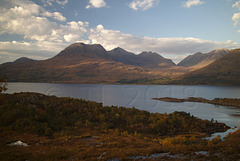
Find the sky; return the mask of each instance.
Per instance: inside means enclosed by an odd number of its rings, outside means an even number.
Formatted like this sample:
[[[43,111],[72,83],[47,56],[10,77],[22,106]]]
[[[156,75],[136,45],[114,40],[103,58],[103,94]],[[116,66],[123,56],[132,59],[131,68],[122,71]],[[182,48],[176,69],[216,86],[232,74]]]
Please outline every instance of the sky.
[[[0,63],[13,61],[21,57],[26,57],[39,60],[50,58],[54,56],[71,44],[78,42],[82,42],[88,44],[100,44],[107,50],[111,50],[117,47],[120,47],[130,52],[138,54],[144,51],[149,51],[156,52],[163,56],[172,60],[177,63],[188,55],[200,52],[206,53],[216,49],[226,48],[229,49],[240,48],[240,0],[0,0]]]

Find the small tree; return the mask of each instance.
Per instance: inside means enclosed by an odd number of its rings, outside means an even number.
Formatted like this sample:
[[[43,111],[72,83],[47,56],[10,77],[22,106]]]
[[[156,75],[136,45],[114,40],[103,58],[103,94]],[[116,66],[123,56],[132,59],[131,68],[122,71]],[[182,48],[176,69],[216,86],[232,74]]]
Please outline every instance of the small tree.
[[[7,89],[6,85],[7,86],[6,80],[5,80],[1,78],[0,79],[0,106],[2,103],[3,105],[5,101],[2,97],[2,94],[1,93],[7,90]]]
[[[7,85],[6,80],[5,80],[1,78],[0,79],[0,93],[1,93],[7,90]]]

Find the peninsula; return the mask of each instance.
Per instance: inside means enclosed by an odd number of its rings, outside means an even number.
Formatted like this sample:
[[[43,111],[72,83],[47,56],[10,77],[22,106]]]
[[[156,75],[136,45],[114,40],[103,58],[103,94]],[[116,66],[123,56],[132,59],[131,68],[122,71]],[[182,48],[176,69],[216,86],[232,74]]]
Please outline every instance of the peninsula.
[[[166,102],[192,102],[207,103],[215,105],[228,106],[230,106],[240,108],[240,99],[234,98],[216,98],[212,100],[205,99],[200,97],[189,97],[184,99],[174,98],[167,97],[163,97],[161,98],[154,98],[152,99]]]

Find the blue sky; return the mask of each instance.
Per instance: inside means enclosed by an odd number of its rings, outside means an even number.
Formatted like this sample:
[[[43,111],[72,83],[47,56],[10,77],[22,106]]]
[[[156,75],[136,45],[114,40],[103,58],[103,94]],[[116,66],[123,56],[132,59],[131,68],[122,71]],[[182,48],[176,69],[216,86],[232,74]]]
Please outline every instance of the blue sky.
[[[178,62],[189,54],[193,54],[197,52],[208,52],[214,49],[225,48],[231,49],[240,47],[240,0],[233,0],[0,0],[0,63],[9,61],[13,61],[21,57],[27,57],[35,59],[46,59],[52,57],[69,45],[76,42],[82,42],[90,44],[102,44],[108,51],[116,47],[121,47],[129,51],[137,54],[143,51],[151,51],[156,52],[167,58],[173,59],[173,61]]]

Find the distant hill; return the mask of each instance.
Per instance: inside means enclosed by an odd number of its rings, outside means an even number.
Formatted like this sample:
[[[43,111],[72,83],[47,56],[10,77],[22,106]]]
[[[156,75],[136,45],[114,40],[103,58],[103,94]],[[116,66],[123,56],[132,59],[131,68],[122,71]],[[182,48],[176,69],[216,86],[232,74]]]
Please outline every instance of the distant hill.
[[[189,67],[194,70],[202,68],[212,63],[225,55],[230,51],[226,49],[218,49],[213,51],[212,51],[208,53],[202,54],[204,53],[199,52],[195,54],[191,55],[188,56],[179,63],[177,64],[178,66]]]
[[[30,59],[26,57],[22,57],[14,61],[14,63],[23,63],[35,61],[37,60]]]
[[[217,60],[211,64],[203,68],[189,73],[182,77],[181,80],[176,81],[179,85],[179,83],[184,84],[200,84],[221,85],[240,85],[240,57],[240,49],[234,49],[236,50],[232,50],[227,54],[221,58]]]
[[[155,69],[162,68],[166,68],[176,66],[174,62],[173,64],[173,61],[169,59],[167,59],[156,53],[150,52],[143,52],[138,55],[139,59],[137,60],[139,60],[139,64],[142,64],[139,66],[146,68]]]
[[[7,62],[2,64],[2,65],[5,64],[5,65],[8,64],[16,63],[14,64],[19,63],[26,63],[35,61],[37,61],[26,57],[22,57],[18,59],[13,62]]]
[[[133,83],[140,80],[156,79],[163,74],[152,70],[152,69],[161,70],[164,68],[175,65],[172,61],[164,58],[156,53],[148,52],[144,52],[138,55],[128,52],[121,48],[117,48],[111,51],[106,51],[100,44],[89,45],[82,43],[76,43],[69,46],[52,58],[45,60],[38,61],[25,58],[18,59],[14,62],[0,65],[0,75],[7,75],[7,81],[14,82],[22,81],[23,82],[50,82],[73,83],[104,83],[129,82]]]
[[[112,50],[107,52],[112,59],[113,60],[117,62],[119,62],[130,65],[138,66],[138,64],[137,55],[133,53],[127,51],[119,47],[116,48]]]
[[[172,60],[168,59],[167,59],[156,53],[150,52],[143,52],[138,55],[134,54],[135,53],[128,52],[123,49],[119,48],[112,49],[114,50],[109,51],[109,54],[112,58],[115,61],[130,65],[137,66],[149,69],[154,69],[167,68],[175,65]]]

